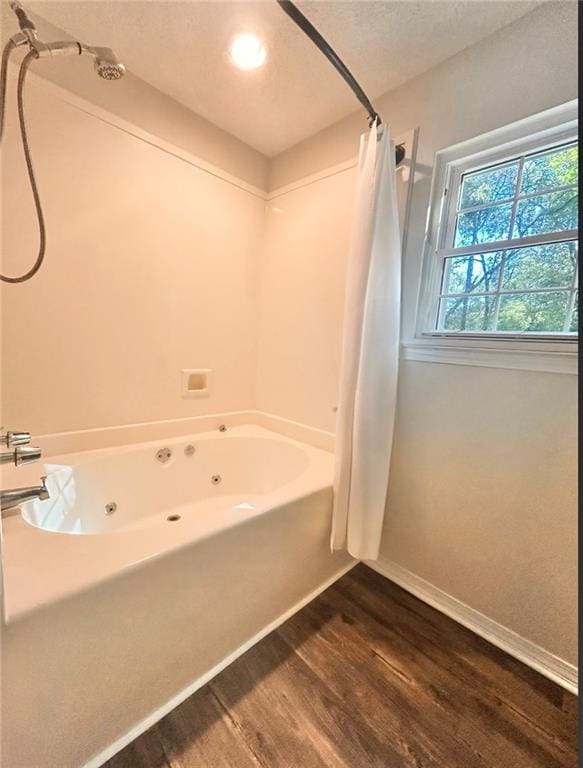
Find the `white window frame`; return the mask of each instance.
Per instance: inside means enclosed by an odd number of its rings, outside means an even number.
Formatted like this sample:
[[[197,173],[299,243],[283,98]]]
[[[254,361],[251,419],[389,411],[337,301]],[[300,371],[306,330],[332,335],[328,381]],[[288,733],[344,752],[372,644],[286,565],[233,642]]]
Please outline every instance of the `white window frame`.
[[[577,104],[575,100],[443,150],[436,152],[424,246],[423,266],[414,339],[403,342],[403,355],[406,359],[569,373],[577,373],[578,338],[571,335],[551,334],[513,334],[467,331],[448,331],[434,330],[442,278],[443,260],[449,253],[444,244],[453,242],[452,229],[455,224],[456,195],[447,192],[458,189],[462,174],[514,159],[519,156],[577,140]],[[499,241],[484,246],[483,250],[501,250],[518,245],[516,241]],[[548,236],[521,238],[520,246],[550,241]],[[577,237],[577,230],[559,234],[556,239],[565,240]],[[463,248],[451,249],[452,254],[463,255]],[[467,251],[475,252],[475,246],[470,246]]]

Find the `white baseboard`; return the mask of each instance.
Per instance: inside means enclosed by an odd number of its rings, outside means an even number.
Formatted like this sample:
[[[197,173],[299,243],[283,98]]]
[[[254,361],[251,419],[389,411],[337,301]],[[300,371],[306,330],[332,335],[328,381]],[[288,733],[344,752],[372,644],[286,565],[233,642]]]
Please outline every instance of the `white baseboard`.
[[[384,560],[377,561],[365,561],[365,564],[420,599],[456,621],[491,643],[576,695],[578,694],[578,668],[507,628],[457,599],[396,563]]]
[[[359,561],[353,560],[340,569],[294,605],[240,646],[232,653],[169,700],[108,747],[92,757],[84,764],[83,768],[98,768],[174,709],[262,639],[313,600],[355,566]]]

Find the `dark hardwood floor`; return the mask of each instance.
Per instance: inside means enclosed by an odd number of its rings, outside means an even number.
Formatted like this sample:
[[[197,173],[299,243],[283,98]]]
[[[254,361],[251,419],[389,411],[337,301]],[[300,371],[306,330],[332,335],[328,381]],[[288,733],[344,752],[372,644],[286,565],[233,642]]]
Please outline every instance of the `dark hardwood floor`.
[[[367,568],[359,565],[106,764],[107,768],[461,768],[574,768],[577,764],[577,698]]]

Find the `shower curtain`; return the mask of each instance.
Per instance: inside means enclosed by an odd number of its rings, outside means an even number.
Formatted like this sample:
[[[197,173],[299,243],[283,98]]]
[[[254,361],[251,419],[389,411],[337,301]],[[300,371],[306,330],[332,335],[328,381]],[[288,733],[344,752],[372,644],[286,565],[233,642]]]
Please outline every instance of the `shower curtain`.
[[[336,439],[333,524],[331,541],[332,549],[345,549],[356,558],[374,560],[378,558],[386,500],[396,407],[400,319],[401,253],[395,175],[395,151],[387,125],[373,125],[369,134],[361,138],[353,227],[347,274],[344,326]]]

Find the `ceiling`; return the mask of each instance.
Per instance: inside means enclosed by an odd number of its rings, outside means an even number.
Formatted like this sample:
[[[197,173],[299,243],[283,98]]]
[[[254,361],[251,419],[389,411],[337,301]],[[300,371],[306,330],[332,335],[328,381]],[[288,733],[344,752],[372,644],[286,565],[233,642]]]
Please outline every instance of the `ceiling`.
[[[273,156],[359,108],[357,100],[337,73],[273,0],[261,2],[164,2],[132,0],[24,2],[25,7],[86,43],[112,46],[131,72],[266,155]],[[298,1],[299,6],[343,59],[372,100],[532,10],[541,0],[390,1]],[[268,59],[263,68],[249,72],[238,71],[230,62],[227,52],[232,37],[243,30],[262,36],[268,48]]]

